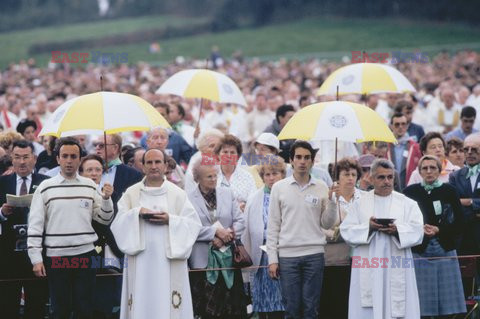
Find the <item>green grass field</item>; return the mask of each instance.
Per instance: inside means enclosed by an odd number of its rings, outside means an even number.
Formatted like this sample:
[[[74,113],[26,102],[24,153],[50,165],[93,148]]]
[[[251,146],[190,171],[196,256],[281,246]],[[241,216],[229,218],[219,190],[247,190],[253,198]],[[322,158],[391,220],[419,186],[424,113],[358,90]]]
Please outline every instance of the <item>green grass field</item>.
[[[78,52],[90,52],[96,50],[104,52],[127,52],[129,62],[145,61],[154,62],[167,62],[179,55],[203,59],[208,57],[212,45],[218,45],[223,56],[229,56],[238,48],[248,57],[300,57],[322,52],[325,57],[331,57],[349,54],[351,50],[370,51],[384,49],[410,49],[417,48],[432,52],[442,49],[480,48],[480,29],[461,25],[430,23],[420,23],[411,21],[379,19],[374,20],[329,18],[309,18],[298,21],[272,25],[255,29],[243,29],[219,33],[209,33],[196,36],[164,40],[159,40],[162,51],[158,54],[152,54],[148,52],[149,43],[140,43],[114,46],[89,48],[78,48]],[[205,22],[209,19],[201,18],[196,19],[170,16],[149,16],[94,23],[77,24],[63,27],[53,27],[6,33],[0,33],[0,45],[2,52],[0,59],[0,68],[4,67],[10,62],[28,58],[28,49],[31,44],[49,41],[61,41],[93,38],[170,26],[171,27]],[[50,54],[33,55],[41,65],[45,65],[51,57]]]

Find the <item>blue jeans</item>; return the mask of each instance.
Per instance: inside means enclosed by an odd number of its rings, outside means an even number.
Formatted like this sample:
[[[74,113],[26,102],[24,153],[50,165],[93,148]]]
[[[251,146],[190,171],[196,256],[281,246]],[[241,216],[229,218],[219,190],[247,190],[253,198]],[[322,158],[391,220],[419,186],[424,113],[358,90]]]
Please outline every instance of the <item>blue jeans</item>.
[[[46,268],[54,319],[62,319],[69,318],[72,311],[74,312],[74,318],[83,319],[91,319],[93,314],[94,296],[95,290],[96,270],[92,265],[92,257],[97,255],[93,249],[91,252],[74,256],[56,257],[46,257]],[[86,262],[79,262],[80,258]]]
[[[324,253],[295,257],[279,257],[280,281],[282,292],[282,296],[285,309],[285,319],[314,319],[318,318],[318,309],[322,287],[323,274],[324,268]]]

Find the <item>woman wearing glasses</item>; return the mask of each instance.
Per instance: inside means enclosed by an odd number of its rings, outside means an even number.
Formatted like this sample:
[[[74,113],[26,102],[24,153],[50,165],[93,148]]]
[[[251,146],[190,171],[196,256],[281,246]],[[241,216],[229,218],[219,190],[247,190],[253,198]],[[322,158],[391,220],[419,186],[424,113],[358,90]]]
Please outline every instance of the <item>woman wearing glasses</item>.
[[[463,220],[463,213],[459,198],[454,187],[441,181],[442,162],[436,156],[426,155],[419,160],[418,168],[423,182],[408,186],[404,191],[405,195],[416,201],[422,211],[424,222],[424,238],[421,244],[412,248],[420,303],[421,316],[444,316],[466,312],[464,294],[459,265],[455,248],[457,240],[462,232]],[[436,259],[428,259],[432,257]]]
[[[436,132],[430,132],[425,135],[420,141],[420,149],[423,155],[427,155],[436,156],[440,160],[441,164],[441,169],[439,177],[439,180],[444,183],[448,183],[449,176],[451,173],[459,169],[459,167],[454,165],[447,159],[446,154],[446,145],[445,141],[440,133]],[[420,173],[418,167],[412,174],[408,182],[408,185],[416,184],[421,183],[423,179]]]

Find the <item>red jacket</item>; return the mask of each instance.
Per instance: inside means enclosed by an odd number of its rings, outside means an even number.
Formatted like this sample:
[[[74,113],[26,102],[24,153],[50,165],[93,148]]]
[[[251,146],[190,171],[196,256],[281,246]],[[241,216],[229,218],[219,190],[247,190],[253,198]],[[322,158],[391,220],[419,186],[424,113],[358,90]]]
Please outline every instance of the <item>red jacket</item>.
[[[405,176],[405,180],[400,183],[402,188],[406,187],[410,178],[410,177],[413,172],[417,167],[419,160],[422,155],[419,146],[419,144],[412,140],[409,140],[407,146],[408,156],[407,154],[405,168],[406,172]],[[387,158],[393,162],[395,161],[392,157],[392,144],[389,144],[389,150],[387,153]],[[399,174],[402,175],[401,169],[396,168]]]

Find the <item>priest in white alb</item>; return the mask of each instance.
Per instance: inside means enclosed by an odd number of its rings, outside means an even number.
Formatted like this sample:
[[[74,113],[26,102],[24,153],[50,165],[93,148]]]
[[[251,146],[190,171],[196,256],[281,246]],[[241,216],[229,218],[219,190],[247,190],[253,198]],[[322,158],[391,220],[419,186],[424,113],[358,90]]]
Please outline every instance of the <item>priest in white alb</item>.
[[[120,319],[144,319],[148,318],[163,319],[193,319],[193,312],[188,273],[187,260],[201,228],[200,220],[184,191],[165,179],[164,174],[166,170],[165,155],[162,150],[150,149],[143,156],[145,179],[127,189],[118,204],[118,213],[111,227],[119,248],[126,256],[124,267]]]
[[[415,274],[414,265],[410,248],[421,243],[423,238],[423,216],[416,202],[399,193],[393,191],[394,167],[391,161],[383,159],[377,159],[371,166],[371,177],[374,189],[355,202],[340,227],[341,235],[346,242],[354,247],[352,258],[352,267],[349,300],[349,319],[382,319],[397,318],[416,319],[420,318],[419,302]]]

